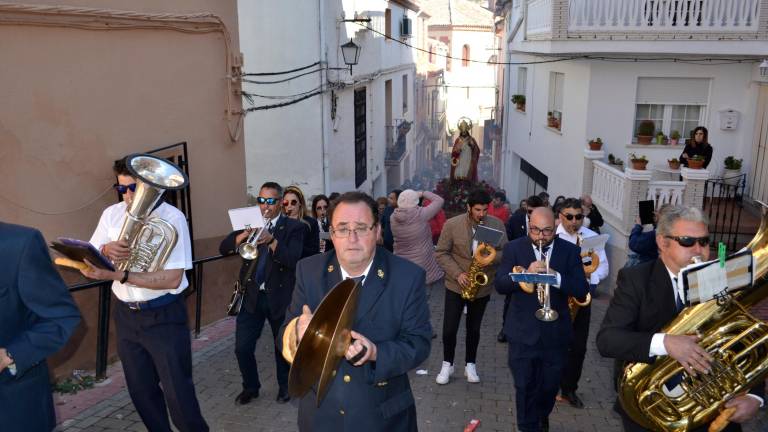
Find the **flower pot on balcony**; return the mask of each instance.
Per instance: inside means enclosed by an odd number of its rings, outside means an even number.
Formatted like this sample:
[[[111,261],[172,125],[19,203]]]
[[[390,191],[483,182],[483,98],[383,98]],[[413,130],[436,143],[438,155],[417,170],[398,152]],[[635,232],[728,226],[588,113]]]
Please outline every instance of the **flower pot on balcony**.
[[[668,159],[668,164],[669,168],[675,170],[680,169],[680,161],[677,159],[670,159],[669,161]]]
[[[553,117],[548,117],[547,120],[547,126],[551,128],[555,128],[556,122],[557,120]]]
[[[639,170],[646,170],[646,167],[648,163],[648,160],[642,159],[632,159],[631,162],[632,169]]]
[[[637,143],[640,144],[650,144],[652,140],[655,137],[648,135],[638,135],[637,138]]]
[[[693,169],[702,169],[705,161],[702,158],[701,160],[689,158],[688,161],[688,168]]]
[[[524,112],[525,112],[525,102],[521,102],[523,103],[517,103],[516,106],[517,110]]]
[[[602,146],[602,142],[600,141],[590,140],[588,144],[591,151],[597,151],[601,150]]]
[[[741,169],[724,169],[723,175],[723,179],[724,183],[734,186],[738,185],[741,179]]]
[[[670,145],[674,146],[678,145],[680,139],[670,138],[669,143]]]

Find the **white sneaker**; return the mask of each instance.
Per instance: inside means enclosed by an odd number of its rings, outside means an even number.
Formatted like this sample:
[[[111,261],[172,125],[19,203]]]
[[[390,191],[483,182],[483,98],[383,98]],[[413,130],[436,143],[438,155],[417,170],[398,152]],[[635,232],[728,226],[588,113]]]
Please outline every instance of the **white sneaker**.
[[[479,383],[480,381],[479,375],[477,373],[476,368],[476,364],[474,363],[467,363],[465,369],[465,376],[467,377],[467,381],[470,383]]]
[[[450,362],[442,361],[442,367],[440,372],[436,378],[436,383],[443,385],[448,383],[451,375],[453,375],[454,371],[454,367]]]

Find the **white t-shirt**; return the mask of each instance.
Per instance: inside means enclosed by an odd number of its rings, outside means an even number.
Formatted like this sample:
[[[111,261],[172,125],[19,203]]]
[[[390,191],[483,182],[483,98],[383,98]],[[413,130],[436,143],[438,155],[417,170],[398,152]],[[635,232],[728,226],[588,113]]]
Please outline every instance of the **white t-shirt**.
[[[166,203],[162,203],[159,207],[152,212],[150,217],[159,217],[174,226],[177,232],[177,242],[163,267],[164,270],[177,269],[191,269],[193,265],[189,232],[184,214],[174,207]],[[104,244],[117,240],[124,221],[126,217],[126,203],[122,201],[105,209],[89,242],[99,250]],[[113,281],[112,288],[115,295],[123,302],[147,301],[169,293],[174,294],[181,293],[189,284],[184,273],[179,287],[173,290],[158,290],[142,288],[128,283],[122,284],[118,281]]]

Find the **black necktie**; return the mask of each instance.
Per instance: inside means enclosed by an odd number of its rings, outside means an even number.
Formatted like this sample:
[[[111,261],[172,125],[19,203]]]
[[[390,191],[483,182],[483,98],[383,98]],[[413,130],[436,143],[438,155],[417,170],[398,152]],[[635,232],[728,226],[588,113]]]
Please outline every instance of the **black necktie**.
[[[365,280],[365,275],[360,275],[362,276],[354,277],[347,277],[347,279],[351,279],[355,281],[357,283],[363,284],[364,278]]]
[[[677,288],[677,278],[673,278],[673,282],[675,293],[676,308],[678,312],[684,309],[685,305],[681,297]]]

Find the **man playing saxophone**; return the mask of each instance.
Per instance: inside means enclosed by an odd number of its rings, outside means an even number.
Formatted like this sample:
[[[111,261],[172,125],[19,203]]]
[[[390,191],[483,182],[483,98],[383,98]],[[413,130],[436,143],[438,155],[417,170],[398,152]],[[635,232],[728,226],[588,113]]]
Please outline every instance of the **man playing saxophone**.
[[[192,268],[191,243],[185,216],[175,207],[161,201],[149,214],[171,223],[177,234],[177,240],[162,268],[154,271],[107,271],[93,266],[81,271],[88,278],[99,280],[113,280],[112,290],[117,299],[113,315],[117,337],[117,348],[125,374],[126,384],[133,403],[147,429],[151,431],[171,431],[167,411],[169,411],[174,424],[179,431],[207,431],[208,427],[201,413],[192,378],[191,342],[183,293],[188,285],[184,270]],[[133,203],[138,182],[126,165],[125,160],[119,160],[112,166],[117,179],[115,188],[124,200],[105,209],[89,242],[115,263],[123,262],[131,257],[129,242],[118,240],[128,208]]]
[[[621,378],[624,362],[654,363],[656,357],[669,356],[676,360],[689,375],[708,374],[711,369],[712,356],[698,344],[699,337],[695,335],[677,335],[660,333],[661,329],[674,319],[686,304],[685,293],[676,279],[681,268],[691,263],[692,258],[699,257],[706,261],[710,255],[708,221],[700,209],[675,206],[666,206],[659,214],[656,238],[659,254],[659,259],[620,270],[615,291],[596,340],[598,349],[603,356],[616,358],[616,377]],[[726,407],[735,408],[726,431],[740,431],[742,423],[754,417],[764,400],[757,394],[748,394],[735,397],[726,403]],[[633,421],[617,401],[614,408],[621,416],[625,431],[644,431],[643,427]],[[680,379],[672,378],[663,385],[670,394],[680,391]],[[706,426],[697,430],[706,430]]]
[[[492,283],[495,267],[500,260],[500,253],[496,253],[492,263],[482,268],[482,272],[488,277],[488,282],[484,285],[469,286],[475,281],[470,280],[470,268],[478,251],[482,254],[487,254],[473,237],[478,224],[504,232],[504,224],[499,219],[486,214],[491,199],[490,194],[481,188],[470,193],[467,202],[467,213],[453,217],[445,223],[436,247],[436,260],[445,272],[445,306],[443,328],[443,359],[441,371],[436,378],[437,384],[447,384],[454,370],[454,359],[457,334],[463,308],[467,308],[466,360],[465,375],[470,383],[480,382],[476,367],[476,357],[480,334],[480,329],[484,312],[492,291]],[[477,289],[473,300],[464,299],[461,294],[471,288]],[[501,242],[496,248],[502,247],[506,242],[505,236],[501,235]]]
[[[553,408],[560,384],[572,331],[568,308],[568,297],[572,296],[583,302],[588,292],[578,247],[555,236],[554,215],[549,207],[538,207],[531,212],[527,236],[516,239],[505,246],[495,280],[496,290],[501,294],[510,295],[511,299],[505,323],[504,331],[508,341],[508,362],[514,379],[517,422],[517,430],[524,432],[549,431],[548,417]],[[510,275],[517,266],[524,268],[527,273],[550,273],[556,275],[558,282],[549,287],[549,299],[539,299],[536,291],[531,293],[512,280]],[[559,316],[553,320],[537,319],[537,312],[547,305]]]
[[[591,315],[591,303],[581,306],[576,306],[576,310],[573,316],[573,338],[569,348],[568,359],[561,384],[561,394],[558,400],[566,401],[575,408],[583,408],[584,404],[576,393],[581,375],[586,351]],[[580,246],[581,240],[599,235],[583,225],[584,217],[581,199],[568,198],[561,205],[557,216],[561,221],[555,233],[558,237]],[[586,275],[590,293],[593,297],[598,284],[608,276],[609,272],[608,260],[603,248],[595,252],[599,262],[595,270]],[[589,251],[582,250],[582,255]],[[585,265],[585,269],[589,266]]]

